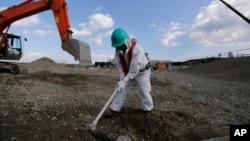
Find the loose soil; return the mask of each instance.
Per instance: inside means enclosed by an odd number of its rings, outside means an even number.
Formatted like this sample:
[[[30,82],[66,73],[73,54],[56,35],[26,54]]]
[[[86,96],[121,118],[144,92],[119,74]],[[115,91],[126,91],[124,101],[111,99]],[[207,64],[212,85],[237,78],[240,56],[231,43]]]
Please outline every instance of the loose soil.
[[[250,89],[249,85],[250,81],[250,57],[245,57],[241,58],[228,59],[192,67],[177,71],[167,72],[153,71],[151,77],[152,93],[155,109],[149,113],[140,112],[140,102],[136,85],[132,89],[120,113],[113,116],[103,116],[97,124],[97,130],[101,131],[114,140],[121,136],[127,136],[133,141],[196,141],[219,137],[225,137],[224,140],[228,140],[229,134],[229,126],[232,124],[250,124]],[[7,73],[0,73],[0,141],[91,141],[97,140],[87,131],[87,126],[93,121],[115,89],[119,76],[118,71],[113,69],[100,69],[66,68],[57,64],[48,58],[42,58],[26,65],[29,73],[15,75]]]

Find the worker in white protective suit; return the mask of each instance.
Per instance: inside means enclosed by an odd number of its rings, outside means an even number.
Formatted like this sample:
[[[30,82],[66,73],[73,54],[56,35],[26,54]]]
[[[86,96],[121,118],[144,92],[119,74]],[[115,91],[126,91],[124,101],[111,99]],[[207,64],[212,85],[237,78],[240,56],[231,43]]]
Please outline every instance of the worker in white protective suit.
[[[142,110],[146,112],[150,112],[153,108],[153,102],[151,94],[150,95],[151,89],[150,77],[151,71],[151,65],[145,54],[145,52],[143,48],[139,46],[136,45],[136,39],[129,39],[128,35],[126,31],[120,28],[116,28],[113,32],[111,36],[112,48],[113,46],[116,50],[114,61],[118,68],[120,72],[120,80],[117,84],[118,91],[111,104],[108,110],[106,111],[108,115],[111,115],[115,113],[120,111],[124,103],[129,91],[131,88],[134,82],[136,82],[138,86],[139,90],[139,94],[141,101],[141,106]]]

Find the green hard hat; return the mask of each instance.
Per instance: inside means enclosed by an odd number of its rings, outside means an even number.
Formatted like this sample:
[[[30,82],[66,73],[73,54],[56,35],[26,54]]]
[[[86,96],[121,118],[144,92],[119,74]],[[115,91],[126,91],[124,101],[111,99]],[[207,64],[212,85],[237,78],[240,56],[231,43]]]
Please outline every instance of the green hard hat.
[[[127,32],[121,28],[118,28],[114,30],[111,36],[112,47],[118,47],[124,44],[125,40],[129,38]]]

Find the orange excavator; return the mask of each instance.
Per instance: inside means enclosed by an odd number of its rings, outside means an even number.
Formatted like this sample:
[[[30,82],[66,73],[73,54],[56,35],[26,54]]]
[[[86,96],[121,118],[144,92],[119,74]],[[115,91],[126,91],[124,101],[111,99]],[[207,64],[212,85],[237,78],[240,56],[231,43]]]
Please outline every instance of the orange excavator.
[[[0,12],[0,60],[20,60],[23,54],[22,50],[22,46],[21,37],[17,35],[9,34],[8,35],[8,31],[12,23],[16,21],[38,13],[48,10],[52,10],[57,27],[62,43],[62,49],[66,51],[72,55],[76,60],[80,60],[80,52],[82,45],[78,40],[72,38],[73,33],[71,29],[69,20],[67,4],[65,0],[25,0],[25,1],[17,5],[12,6]],[[4,62],[0,62],[0,68],[9,69],[11,73],[19,73],[19,69],[18,65],[12,63]]]

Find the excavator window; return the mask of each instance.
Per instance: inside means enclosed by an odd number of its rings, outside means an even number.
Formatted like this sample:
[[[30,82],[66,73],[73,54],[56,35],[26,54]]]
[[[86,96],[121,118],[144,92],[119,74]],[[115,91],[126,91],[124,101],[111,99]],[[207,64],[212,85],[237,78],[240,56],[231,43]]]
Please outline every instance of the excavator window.
[[[7,38],[5,42],[4,42],[2,46],[3,46],[0,51],[0,58],[4,60],[20,60],[20,59],[22,55],[22,47],[21,40],[20,36],[15,35],[11,34],[7,34]],[[3,35],[1,35],[0,37],[0,41],[2,39]]]

